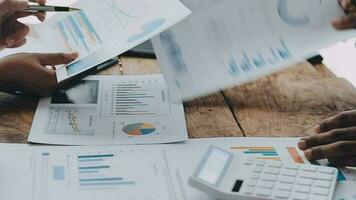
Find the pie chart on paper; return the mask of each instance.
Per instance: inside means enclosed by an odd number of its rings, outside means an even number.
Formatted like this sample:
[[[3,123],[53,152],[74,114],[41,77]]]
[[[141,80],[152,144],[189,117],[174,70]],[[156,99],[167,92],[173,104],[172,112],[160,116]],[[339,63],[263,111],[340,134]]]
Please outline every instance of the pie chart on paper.
[[[156,128],[151,124],[145,123],[136,123],[132,124],[129,124],[123,127],[122,131],[129,135],[136,136],[144,135],[148,135],[154,132],[155,132]]]

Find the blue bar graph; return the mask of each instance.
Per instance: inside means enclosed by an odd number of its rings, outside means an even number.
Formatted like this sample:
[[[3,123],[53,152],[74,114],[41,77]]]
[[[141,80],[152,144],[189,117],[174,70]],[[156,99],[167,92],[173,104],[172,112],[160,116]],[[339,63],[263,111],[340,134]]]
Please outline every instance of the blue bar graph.
[[[93,24],[90,21],[84,12],[80,11],[81,12],[76,12],[61,19],[56,22],[54,28],[56,30],[58,38],[61,42],[63,47],[64,47],[68,50],[72,51],[76,51],[82,53],[90,53],[95,50],[99,47],[99,45],[103,43],[100,37],[96,31]]]
[[[106,169],[111,167],[108,165],[104,165],[102,166],[93,166],[81,167],[77,168],[80,170],[93,169]]]
[[[252,64],[246,52],[244,51],[242,51],[243,56],[243,60],[242,58],[240,65],[242,70],[246,72],[251,71],[253,68]]]
[[[101,158],[114,157],[114,154],[101,154],[101,155],[99,154],[97,155],[82,155],[78,156],[78,159],[91,158]]]
[[[133,181],[124,181],[120,182],[106,182],[90,183],[81,183],[80,186],[108,186],[113,185],[111,186],[124,185],[132,185],[137,184]]]
[[[278,48],[278,50],[277,50],[281,58],[285,60],[289,59],[291,56],[291,54],[287,46],[284,41],[284,40],[281,39],[280,42],[281,42],[282,48]]]
[[[90,22],[88,18],[83,11],[80,11],[79,14],[80,18],[82,19],[85,24],[87,28],[96,38],[96,40],[97,38],[99,42],[102,43],[102,42],[101,38],[100,38],[92,24]]]
[[[57,25],[59,29],[62,34],[63,37],[67,40],[69,40],[69,38],[64,30],[65,30],[65,27],[61,21],[60,21],[56,23],[58,24]]]
[[[113,177],[109,178],[92,178],[84,179],[80,179],[79,182],[90,182],[105,181],[121,181],[124,179],[121,177]]]
[[[72,15],[68,16],[67,18],[70,23],[72,27],[72,31],[73,29],[75,33],[78,38],[84,39],[84,35],[81,30],[79,25],[77,23]]]
[[[246,50],[242,50],[240,56],[231,56],[231,57],[228,63],[228,70],[231,76],[235,76],[240,75],[240,72],[250,73],[257,69],[261,69],[289,59],[293,56],[292,55],[287,45],[283,39],[281,39],[275,44],[271,45],[266,49],[262,49],[256,52],[249,52]]]
[[[274,151],[244,151],[245,154],[262,154],[264,156],[278,156],[278,153]]]
[[[254,64],[257,68],[261,68],[266,66],[267,64],[265,60],[261,54],[262,53],[258,53],[257,56],[258,57],[252,58]]]
[[[272,55],[274,57],[269,59],[270,64],[276,63],[275,62],[280,60],[280,59],[276,51],[271,47],[269,47],[270,52]]]
[[[76,36],[75,37],[74,31],[70,28],[70,24],[69,22],[64,20],[63,22],[65,25],[65,30],[67,30],[70,34],[73,40],[76,45],[79,45],[79,43]],[[70,41],[69,39],[68,42]]]
[[[84,35],[82,31],[81,30],[80,26],[77,21],[76,21],[72,15],[71,15],[67,17],[67,20],[70,22],[71,26],[71,30],[74,30],[75,36],[76,34],[77,38],[79,38],[88,52],[90,52],[90,50],[87,44],[86,43]]]
[[[241,73],[239,68],[234,58],[232,56],[229,62],[229,69],[230,67],[229,71],[231,75],[235,76],[240,74]]]
[[[256,156],[271,157],[275,157],[280,156],[274,147],[232,147],[232,149],[241,150],[242,150],[244,154],[246,154],[250,156],[254,155]]]
[[[93,154],[79,155],[77,156],[78,162],[78,175],[79,173],[78,183],[80,188],[84,189],[91,188],[89,189],[97,188],[99,189],[104,187],[104,188],[109,186],[114,187],[134,185],[136,181],[129,180],[117,175],[121,172],[114,168],[110,163],[115,159],[115,155],[111,153],[100,153],[98,154]]]

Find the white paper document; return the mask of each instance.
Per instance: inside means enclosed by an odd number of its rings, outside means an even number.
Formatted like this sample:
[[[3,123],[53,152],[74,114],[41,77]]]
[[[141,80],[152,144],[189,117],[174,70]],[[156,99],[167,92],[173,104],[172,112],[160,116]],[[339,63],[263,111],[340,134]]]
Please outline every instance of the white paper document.
[[[321,48],[350,37],[356,35],[355,31],[336,31],[331,27],[330,22],[333,18],[345,15],[336,0],[219,0],[181,0],[185,5],[192,10],[193,14],[172,28],[153,38],[153,42],[156,53],[163,72],[170,88],[177,92],[176,100],[188,100],[195,97],[207,94],[229,87],[242,84],[272,73],[298,61],[305,59],[316,54]]]
[[[57,70],[57,78],[59,82],[89,69],[94,66],[120,54],[130,49],[147,40],[178,22],[190,14],[189,10],[177,0],[137,0],[133,1],[127,0],[80,0],[71,6],[82,9],[83,11],[67,13],[60,13],[53,16],[42,24],[33,26],[26,45],[21,48],[2,52],[2,55],[18,52],[77,52],[81,55],[75,62]]]
[[[338,183],[336,188],[334,196],[334,200],[356,200],[356,190],[355,192],[356,186],[356,182],[344,181],[346,182],[342,182]]]
[[[0,185],[0,199],[13,200],[23,199],[36,200],[57,200],[68,199],[85,200],[89,199],[94,200],[177,200],[211,200],[209,196],[191,187],[187,183],[189,177],[210,145],[214,145],[232,152],[237,156],[244,156],[265,159],[280,160],[284,162],[295,162],[299,163],[306,162],[301,152],[296,147],[298,139],[242,138],[218,138],[216,139],[200,139],[190,140],[185,143],[160,145],[141,145],[73,147],[10,145],[6,144],[0,145]]]
[[[355,46],[356,42],[356,38],[352,38],[352,39],[342,42],[336,44],[330,47],[321,50],[320,54],[322,55],[323,59],[323,64],[334,74],[339,77],[345,78],[347,80],[355,87],[356,87],[356,67],[355,69],[356,61],[356,50]]]
[[[28,140],[31,142],[40,143],[71,145],[88,145],[165,143],[183,141],[188,139],[186,128],[183,105],[172,103],[168,89],[163,77],[160,73],[155,75],[127,76],[90,76],[70,87],[55,92],[51,98],[45,98],[41,99],[38,105]]]

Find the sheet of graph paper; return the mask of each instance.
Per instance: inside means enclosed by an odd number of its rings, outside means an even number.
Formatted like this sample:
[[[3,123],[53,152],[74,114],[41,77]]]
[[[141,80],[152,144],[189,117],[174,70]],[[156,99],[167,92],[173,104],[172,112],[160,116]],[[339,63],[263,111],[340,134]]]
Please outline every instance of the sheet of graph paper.
[[[172,28],[153,38],[153,42],[160,65],[170,88],[177,91],[177,100],[187,100],[223,89],[248,82],[277,71],[291,64],[314,55],[321,48],[356,34],[354,31],[336,31],[330,25],[330,20],[344,14],[336,0],[270,0],[266,1],[260,0],[219,0],[215,1],[199,0],[182,0],[184,4],[193,11],[193,14]]]
[[[187,183],[188,179],[211,144],[231,152],[237,156],[241,156],[254,158],[279,160],[286,162],[308,163],[302,154],[297,148],[297,138],[236,138],[222,138],[196,139],[190,140],[185,143],[154,145],[133,145],[64,147],[52,146],[36,146],[22,145],[0,144],[0,185],[0,198],[8,200],[27,199],[31,200],[90,199],[124,200],[128,199],[135,200],[149,199],[162,200],[212,200],[207,195],[191,187]],[[21,189],[21,193],[17,192]]]
[[[191,13],[179,0],[139,0],[135,1],[127,0],[81,0],[74,3],[72,6],[83,10],[77,12],[63,13],[57,13],[42,24],[32,25],[31,32],[27,38],[28,42],[22,48],[1,52],[1,55],[6,55],[11,53],[26,52],[45,52],[49,53],[60,52],[79,52],[79,58],[68,66],[57,68],[57,78],[59,82],[65,80],[93,67],[109,59],[127,51],[170,27],[183,19]]]
[[[166,143],[183,141],[188,139],[183,108],[182,104],[176,104],[172,103],[168,89],[163,77],[160,73],[155,75],[131,76],[90,76],[72,86],[56,92],[51,98],[47,98],[41,99],[38,105],[28,140],[31,142],[40,143],[71,145],[96,145],[119,144],[139,144]]]

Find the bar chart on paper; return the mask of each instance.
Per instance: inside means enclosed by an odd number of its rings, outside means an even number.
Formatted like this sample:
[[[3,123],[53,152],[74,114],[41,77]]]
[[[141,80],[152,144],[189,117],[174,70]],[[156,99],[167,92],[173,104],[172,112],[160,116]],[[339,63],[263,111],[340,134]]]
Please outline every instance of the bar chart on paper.
[[[274,147],[252,147],[241,147],[237,146],[235,147],[231,147],[232,150],[237,151],[245,155],[246,156],[253,158],[260,159],[277,160],[281,160],[278,153]]]
[[[103,44],[102,40],[87,16],[83,11],[79,11],[67,16],[64,18],[58,21],[52,26],[55,31],[56,35],[62,46],[66,51],[71,52],[79,52],[83,56],[87,55],[96,50]]]
[[[170,108],[170,103],[168,91],[162,76],[156,79],[144,79],[137,81],[123,81],[114,83],[109,87],[103,87],[106,89],[105,94],[105,98],[102,103],[102,116],[137,116],[168,115],[171,113]]]
[[[285,147],[263,146],[234,146],[230,148],[233,152],[237,153],[240,155],[246,156],[252,158],[269,160],[286,161],[290,161],[296,163],[304,163],[304,161],[296,147]]]
[[[126,178],[122,176],[118,176],[118,171],[112,164],[114,159],[117,156],[111,153],[105,154],[82,154],[77,156],[79,180],[78,181],[80,189],[90,189],[108,187],[123,187],[128,186],[135,185],[135,181]]]
[[[241,50],[240,56],[231,56],[229,62],[228,60],[228,65],[229,69],[228,70],[230,75],[235,76],[241,75],[245,73],[249,73],[255,71],[259,69],[268,67],[290,59],[292,57],[292,53],[283,39],[281,39],[274,44],[272,44],[267,47],[256,52],[250,52],[247,50]]]
[[[162,176],[158,176],[154,172],[155,168],[155,164],[151,157],[147,155],[145,157],[139,156],[146,150],[133,148],[124,148],[116,151],[108,150],[103,147],[95,150],[82,148],[73,148],[66,152],[62,151],[57,151],[39,152],[31,158],[31,167],[33,172],[31,175],[33,186],[38,193],[34,193],[32,200],[57,199],[59,193],[62,199],[73,199],[73,195],[78,199],[96,199],[119,200],[129,199],[133,200],[150,199],[158,199],[152,198],[155,194],[152,189],[156,187],[150,183],[156,178],[162,178]]]

